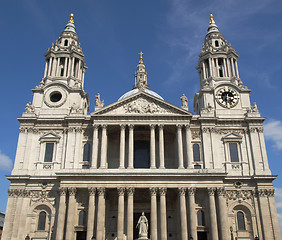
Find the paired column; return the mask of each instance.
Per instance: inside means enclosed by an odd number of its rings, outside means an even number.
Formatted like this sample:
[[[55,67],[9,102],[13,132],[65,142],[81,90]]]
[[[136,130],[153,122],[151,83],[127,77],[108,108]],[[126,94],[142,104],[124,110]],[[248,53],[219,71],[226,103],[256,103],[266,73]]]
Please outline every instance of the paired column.
[[[182,125],[177,125],[177,131],[178,147],[178,153],[179,167],[177,167],[181,169],[184,168],[183,161],[183,149],[182,134]]]
[[[167,222],[166,205],[166,198],[167,188],[161,188],[159,189],[160,193],[160,219],[161,239],[163,240],[167,240]]]
[[[215,196],[215,188],[208,188],[209,204],[209,209],[210,221],[211,239],[214,240],[218,240],[218,236],[217,219],[216,213]]]
[[[163,169],[164,168],[165,168],[164,150],[164,133],[163,128],[164,130],[164,125],[160,124],[162,125],[159,125],[159,152],[160,164],[159,168]]]
[[[186,192],[186,188],[182,187],[178,189],[179,193],[180,212],[181,228],[181,240],[188,240],[187,223],[186,200],[185,194]]]
[[[153,125],[150,125],[150,168],[156,168],[156,162],[155,153],[156,155],[155,146],[155,125],[151,124]]]
[[[157,195],[157,188],[153,188],[155,187],[151,188],[150,187],[151,197],[151,240],[157,240]]]
[[[133,213],[134,195],[134,188],[130,187],[131,188],[127,188],[128,201],[127,206],[127,240],[133,240],[133,227],[134,229],[133,222]]]
[[[94,230],[95,212],[95,196],[96,188],[92,187],[90,187],[89,189],[88,187],[89,195],[88,213],[87,231],[87,240],[92,239],[92,238],[94,235]]]
[[[120,125],[120,153],[119,157],[120,159],[120,163],[119,168],[124,168],[125,158],[125,125]]]
[[[119,240],[123,240],[124,228],[124,198],[125,188],[118,188],[118,215],[117,232],[117,239]]]
[[[228,239],[228,228],[229,230],[227,215],[227,209],[225,195],[225,189],[223,188],[219,188],[217,189],[218,197],[218,203],[220,226],[220,231],[221,239]]]
[[[104,239],[104,235],[105,217],[105,188],[101,187],[97,189],[98,191],[98,207],[97,220],[98,218],[97,224],[96,239],[98,240],[102,240]],[[66,238],[69,239],[74,239],[72,238]]]
[[[98,147],[99,143],[98,138],[98,133],[99,127],[98,125],[94,125],[93,128],[93,138],[92,151],[92,155],[91,168],[97,168],[98,152]]]
[[[134,156],[134,127],[133,125],[129,125],[129,144],[128,155],[129,153],[128,160],[128,168],[133,168],[134,164],[133,166]]]
[[[65,221],[66,205],[66,198],[67,188],[61,188],[59,189],[60,195],[59,210],[58,217],[56,233],[56,239],[61,240],[63,240],[64,228]]]
[[[66,239],[73,239],[74,237],[74,224],[75,216],[76,210],[75,212],[76,206],[76,201],[75,196],[77,189],[73,187],[72,187],[68,189],[69,194],[69,198],[68,213],[67,218],[66,235]]]
[[[193,152],[191,140],[192,138],[191,136],[190,125],[186,125],[185,127],[186,131],[186,140],[187,152],[186,150],[187,162],[188,168],[193,168],[192,161],[193,163]]]
[[[197,220],[196,216],[197,216],[195,209],[195,193],[196,189],[191,187],[192,188],[188,188],[189,204],[189,213],[190,231],[190,236],[188,237],[192,236],[194,238],[192,239],[197,239]]]
[[[107,125],[103,125],[102,128],[102,132],[101,149],[101,161],[100,168],[106,168],[107,154]]]

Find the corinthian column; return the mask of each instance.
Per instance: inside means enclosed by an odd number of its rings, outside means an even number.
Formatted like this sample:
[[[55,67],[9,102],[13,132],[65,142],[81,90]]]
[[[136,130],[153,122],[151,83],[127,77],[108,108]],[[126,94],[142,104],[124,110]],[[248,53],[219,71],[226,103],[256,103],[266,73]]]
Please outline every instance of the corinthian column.
[[[157,201],[156,197],[157,193],[157,189],[155,188],[150,188],[151,196],[151,240],[157,240]]]
[[[96,239],[99,240],[104,240],[104,235],[105,217],[105,188],[101,187],[97,189],[98,191],[98,207],[97,220],[97,224]]]
[[[218,240],[218,236],[217,219],[216,213],[215,196],[215,192],[216,188],[208,188],[209,202],[209,206],[210,224],[211,234],[212,240]]]
[[[160,215],[161,221],[160,219],[161,238],[163,240],[167,240],[167,223],[166,206],[166,196],[167,188],[161,188],[159,189],[160,193]]]
[[[67,218],[66,235],[66,239],[74,239],[74,224],[75,216],[76,210],[75,212],[76,206],[76,201],[75,196],[77,189],[73,187],[69,188],[68,187],[69,197],[68,213]]]
[[[160,167],[161,169],[165,168],[164,150],[164,133],[163,128],[164,130],[164,125],[159,125],[159,151],[160,163]]]
[[[89,240],[93,237],[94,233],[94,229],[95,213],[95,196],[96,188],[92,187],[90,187],[89,189],[88,187],[89,195],[88,213],[87,231],[87,240]]]
[[[227,213],[227,208],[226,204],[225,191],[223,187],[217,189],[218,197],[218,201],[219,209],[218,207],[219,212],[220,228],[221,239],[228,239],[228,230],[229,228],[227,222],[228,224]]]
[[[94,125],[93,128],[93,138],[92,151],[92,155],[91,168],[97,168],[98,152],[98,133],[99,127],[98,125]]]
[[[153,125],[150,125],[150,168],[156,168],[155,157],[155,153],[156,155],[155,150],[155,125],[151,124]]]
[[[124,168],[125,156],[125,125],[120,125],[120,157],[119,155],[120,159],[120,164],[119,168]]]
[[[133,222],[133,215],[134,193],[134,188],[130,187],[131,188],[127,188],[128,199],[127,214],[127,240],[133,240],[133,227],[134,229]]]
[[[106,168],[107,154],[107,125],[103,125],[102,128],[102,134],[101,151],[101,161],[100,168]]]
[[[192,161],[193,163],[193,152],[191,140],[192,139],[191,134],[190,125],[186,125],[185,127],[186,131],[186,140],[187,152],[186,150],[187,164],[188,168],[193,168]]]
[[[118,228],[117,239],[119,240],[123,240],[124,228],[124,196],[125,188],[118,188],[118,219],[117,230]]]
[[[178,189],[179,193],[180,211],[180,217],[181,223],[180,221],[181,227],[181,240],[188,240],[187,223],[187,217],[186,204],[186,200],[185,196],[186,188],[182,187]]]
[[[177,167],[181,169],[184,168],[183,163],[183,149],[182,134],[182,125],[177,125],[177,131],[178,147],[178,153],[179,167]]]
[[[128,156],[129,154],[128,159],[128,168],[133,168],[134,154],[134,127],[133,125],[129,125],[129,145]]]
[[[58,217],[56,233],[56,239],[61,240],[63,239],[64,229],[65,218],[66,208],[66,196],[67,188],[61,188],[59,189],[60,195],[59,210]]]
[[[196,189],[191,187],[192,188],[188,188],[189,202],[189,210],[190,234],[193,238],[193,239],[197,239],[197,223],[195,207],[195,193]]]

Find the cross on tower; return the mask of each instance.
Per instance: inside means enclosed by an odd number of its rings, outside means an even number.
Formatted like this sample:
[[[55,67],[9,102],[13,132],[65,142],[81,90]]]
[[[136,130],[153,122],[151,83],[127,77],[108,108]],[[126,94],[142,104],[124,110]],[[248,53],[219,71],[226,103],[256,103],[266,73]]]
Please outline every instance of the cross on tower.
[[[143,62],[143,54],[144,54],[141,50],[140,53],[137,53],[140,55],[139,59],[140,59],[139,63],[142,64]]]

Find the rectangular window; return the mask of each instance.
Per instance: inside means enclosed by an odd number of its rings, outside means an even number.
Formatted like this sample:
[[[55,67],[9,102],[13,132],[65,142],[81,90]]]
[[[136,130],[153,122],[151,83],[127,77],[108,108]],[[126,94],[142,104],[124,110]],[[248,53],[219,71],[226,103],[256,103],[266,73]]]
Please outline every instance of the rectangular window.
[[[44,162],[52,162],[53,158],[54,144],[55,143],[46,143],[45,153]]]
[[[231,162],[239,162],[238,147],[237,143],[230,143],[229,146],[230,156]]]
[[[92,146],[88,143],[87,142],[84,146],[83,157],[83,161],[91,162],[90,161],[90,149],[91,151],[90,146]]]

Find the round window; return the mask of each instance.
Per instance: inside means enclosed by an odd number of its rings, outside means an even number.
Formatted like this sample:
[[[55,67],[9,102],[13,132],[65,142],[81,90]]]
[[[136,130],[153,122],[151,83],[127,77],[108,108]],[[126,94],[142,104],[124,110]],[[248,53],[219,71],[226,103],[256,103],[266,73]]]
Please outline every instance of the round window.
[[[58,102],[61,100],[62,96],[63,95],[59,92],[54,92],[50,94],[50,98],[51,102],[55,102],[53,103]]]

